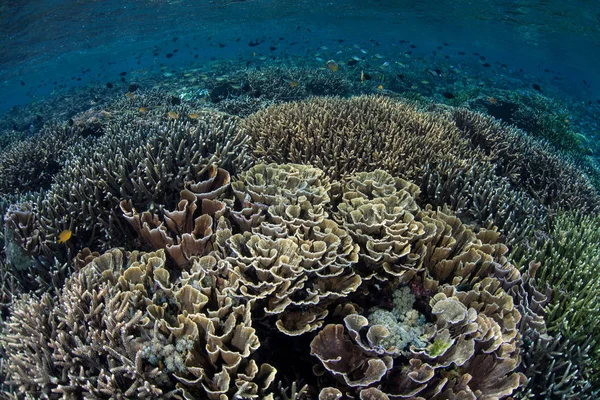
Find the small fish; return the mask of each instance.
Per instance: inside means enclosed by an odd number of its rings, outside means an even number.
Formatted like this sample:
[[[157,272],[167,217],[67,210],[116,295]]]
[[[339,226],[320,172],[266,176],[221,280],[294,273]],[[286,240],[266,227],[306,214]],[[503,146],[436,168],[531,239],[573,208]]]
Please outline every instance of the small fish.
[[[173,111],[169,111],[167,115],[169,120],[170,119],[175,120],[179,118],[178,114],[177,113]]]
[[[295,81],[291,81],[290,83],[289,81],[289,86],[292,88],[296,87],[299,84]]]
[[[361,83],[364,83],[365,79],[365,76],[364,71],[361,71],[361,78],[360,76]]]
[[[359,62],[356,60],[352,59],[348,61],[347,64],[348,66],[352,66],[357,64]]]
[[[320,62],[321,62],[325,61],[320,57],[315,57],[316,60]]]
[[[422,80],[421,83],[425,85],[428,85],[430,82],[426,80]]]
[[[497,100],[493,97],[489,97],[491,98],[488,98],[489,103],[493,104],[497,104]]]
[[[382,59],[384,57],[382,56],[381,55],[377,53],[377,54],[374,55],[374,57],[378,59]]]
[[[197,120],[199,118],[199,114],[195,113],[190,113],[192,114],[188,114],[188,118],[195,120]]]
[[[541,92],[542,91],[540,85],[534,83],[533,85],[532,83],[532,88],[537,91]]]
[[[241,89],[241,85],[231,85],[232,88],[236,90],[240,90]]]
[[[70,230],[63,230],[58,236],[58,238],[57,243],[59,244],[66,243],[72,236],[72,231]]]
[[[356,61],[361,61],[361,59],[359,57],[355,56],[353,56],[352,59]]]
[[[333,60],[329,60],[328,62],[327,60],[326,66],[328,69],[335,72],[336,71],[338,71],[339,67],[339,65]]]
[[[367,54],[369,52],[365,51],[367,50],[359,49],[363,54]]]
[[[140,107],[139,110],[140,113],[146,113],[148,111],[146,107]]]
[[[384,89],[383,85],[380,85],[376,88],[379,90],[383,90]]]
[[[454,94],[450,92],[443,92],[442,95],[444,98],[451,99],[455,98]]]
[[[125,95],[128,99],[133,100],[135,98],[135,94],[131,93],[132,92],[128,92],[126,93],[125,94]]]
[[[320,49],[323,50],[328,50],[328,47],[326,46],[321,46]]]
[[[390,63],[386,61],[387,62],[384,62],[381,66],[381,68],[385,68],[389,67]]]

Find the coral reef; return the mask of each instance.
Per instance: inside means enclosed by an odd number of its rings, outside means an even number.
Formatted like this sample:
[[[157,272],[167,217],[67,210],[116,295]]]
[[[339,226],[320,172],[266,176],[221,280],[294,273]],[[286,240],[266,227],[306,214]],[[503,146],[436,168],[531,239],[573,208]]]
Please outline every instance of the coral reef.
[[[127,200],[121,204],[126,217],[152,252],[110,250],[101,255],[83,249],[76,257],[77,269],[56,294],[25,295],[12,304],[5,332],[0,341],[4,349],[7,381],[20,391],[36,396],[55,394],[78,397],[209,398],[213,399],[253,397],[272,399],[351,396],[356,398],[499,399],[509,396],[524,383],[524,375],[516,370],[520,361],[520,306],[503,286],[522,280],[519,271],[505,259],[506,248],[495,231],[474,231],[451,214],[417,206],[418,186],[380,170],[353,174],[340,181],[333,181],[319,168],[295,164],[259,164],[239,174],[230,184],[228,171],[210,166],[194,182],[186,181],[175,211],[151,209],[138,214]],[[186,251],[172,251],[188,235],[203,243]],[[198,236],[197,225],[205,227]],[[271,343],[278,343],[276,355]]]
[[[214,283],[218,278],[216,260],[211,257],[197,259],[192,267],[172,284],[164,252],[126,254],[118,250],[112,250],[95,259],[67,281],[56,299],[47,294],[37,299],[26,297],[14,303],[11,318],[7,324],[8,332],[2,340],[7,357],[6,371],[21,392],[37,396],[61,395],[78,398],[92,396],[96,398],[132,397],[149,398],[173,398],[176,392],[183,398],[199,398],[220,399],[224,396],[245,397],[263,393],[273,382],[275,371],[269,364],[258,364],[252,357],[260,343],[251,324],[250,305],[234,301],[222,291],[225,287],[215,287]]]
[[[449,110],[434,108],[430,111],[423,111],[407,104],[382,97],[363,97],[349,99],[331,98],[318,98],[270,107],[247,118],[244,122],[244,129],[252,138],[251,146],[254,156],[265,162],[285,162],[306,163],[322,168],[331,178],[338,179],[354,172],[369,171],[379,168],[414,182],[420,187],[422,203],[436,206],[449,205],[462,220],[487,228],[498,227],[507,237],[510,244],[527,236],[528,232],[543,229],[548,212],[559,206],[569,205],[591,211],[599,208],[600,201],[597,193],[583,175],[567,162],[561,160],[538,143],[524,137],[522,132],[499,124],[480,115],[463,110]],[[549,165],[553,174],[542,174]],[[521,153],[529,157],[510,157]]]
[[[524,264],[528,258],[538,260],[542,266],[536,276],[539,286],[552,288],[552,294],[547,309],[546,323],[550,337],[543,336],[533,341],[525,359],[524,366],[530,379],[528,386],[529,393],[542,393],[549,397],[577,398],[584,395],[594,399],[600,392],[600,353],[599,349],[600,337],[598,333],[600,318],[597,302],[598,286],[600,282],[597,272],[597,267],[600,262],[600,233],[597,228],[600,222],[598,215],[585,215],[579,212],[561,212],[555,219],[547,237],[534,241],[516,246],[511,255],[517,264]]]
[[[316,94],[344,94],[359,90],[339,72],[276,68],[206,77],[208,101],[244,119],[186,101],[177,95],[133,89],[118,99],[73,116],[65,126],[47,124],[34,140],[17,138],[0,153],[0,168],[6,170],[0,183],[0,209],[5,210],[0,271],[0,309],[4,322],[1,377],[8,395],[15,397],[165,398],[366,399],[415,399],[594,398],[600,391],[596,265],[600,262],[597,231],[600,196],[583,173],[546,143],[527,137],[522,131],[475,112],[438,105],[420,106],[382,96],[316,98],[289,103]],[[397,77],[385,87],[405,84]],[[20,172],[31,162],[39,169]]]
[[[69,157],[74,147],[84,146],[84,136],[81,130],[73,127],[48,126],[35,135],[12,143],[0,152],[0,195],[27,193],[49,188],[53,178],[61,169],[63,164]]]
[[[158,93],[121,100],[114,106],[120,113],[111,110],[111,117],[103,120],[102,135],[92,145],[79,149],[78,153],[66,161],[60,172],[55,175],[52,186],[33,200],[19,207],[19,215],[13,217],[9,211],[7,219],[20,221],[10,226],[18,243],[30,255],[52,264],[55,258],[63,262],[74,257],[77,249],[88,247],[94,250],[105,249],[127,243],[132,234],[119,208],[120,200],[129,200],[132,206],[141,209],[153,204],[169,208],[176,205],[179,191],[183,188],[184,180],[192,181],[208,166],[214,163],[227,167],[234,172],[248,164],[245,148],[245,140],[236,128],[237,118],[216,112],[199,109],[194,115],[187,106],[171,106],[171,97]],[[73,232],[71,240],[64,246],[56,242],[58,234],[65,229]],[[137,108],[151,111],[140,112]]]

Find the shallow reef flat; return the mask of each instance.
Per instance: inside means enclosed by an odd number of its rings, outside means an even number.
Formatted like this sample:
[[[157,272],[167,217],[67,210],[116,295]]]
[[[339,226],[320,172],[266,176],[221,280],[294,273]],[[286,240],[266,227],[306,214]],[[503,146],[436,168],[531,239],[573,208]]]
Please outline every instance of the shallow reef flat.
[[[595,399],[600,394],[600,312],[598,308],[600,248],[598,172],[590,146],[557,118],[525,112],[548,102],[520,102],[508,92],[493,99],[478,94],[458,104],[408,96],[345,76],[343,70],[275,67],[263,70],[234,70],[204,79],[204,92],[181,87],[173,92],[142,82],[116,96],[100,88],[93,106],[44,120],[32,129],[6,124],[0,150],[0,207],[3,213],[0,267],[2,391],[13,398],[315,399]],[[521,106],[502,121],[497,105],[510,99]]]

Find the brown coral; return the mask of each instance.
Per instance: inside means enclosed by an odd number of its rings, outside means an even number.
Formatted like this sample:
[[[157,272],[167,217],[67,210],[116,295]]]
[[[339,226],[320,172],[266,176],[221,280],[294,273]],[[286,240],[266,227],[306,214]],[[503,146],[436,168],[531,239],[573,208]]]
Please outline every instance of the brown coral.
[[[134,209],[130,200],[123,200],[120,205],[124,217],[131,225],[136,232],[153,250],[166,249],[167,253],[174,259],[177,265],[182,266],[188,264],[193,257],[205,255],[212,251],[213,228],[218,220],[225,212],[225,203],[217,199],[229,186],[230,177],[228,172],[211,164],[197,176],[198,182],[187,182],[185,186],[190,189],[185,189],[180,192],[181,199],[173,211],[164,210],[161,221],[160,215],[147,211],[140,214]]]
[[[306,101],[273,106],[252,115],[244,122],[244,128],[252,138],[252,151],[259,161],[306,163],[323,169],[329,177],[339,179],[355,172],[381,169],[414,182],[421,188],[421,204],[429,203],[435,206],[449,205],[462,220],[490,229],[496,226],[508,237],[511,244],[532,231],[542,228],[548,211],[567,204],[580,205],[588,210],[598,209],[600,197],[592,190],[588,180],[572,166],[555,155],[544,145],[525,138],[522,132],[499,124],[478,114],[463,110],[441,111],[435,107],[430,111],[420,110],[410,105],[383,97],[363,96],[348,99],[332,98],[317,98]],[[548,165],[553,169],[551,174],[541,173]],[[530,157],[511,156],[515,154],[530,154]]]
[[[260,345],[251,323],[249,308],[246,304],[234,304],[223,286],[214,286],[218,273],[217,262],[213,257],[196,259],[193,266],[174,283],[170,280],[171,273],[166,265],[164,252],[127,254],[114,249],[95,259],[68,280],[55,302],[47,293],[40,299],[26,297],[15,304],[2,343],[7,353],[7,372],[14,383],[24,392],[41,394],[61,393],[67,396],[109,398],[117,395],[147,398],[171,397],[178,393],[186,398],[205,397],[218,400],[224,396],[245,396],[263,393],[272,383],[276,371],[270,365],[257,363],[251,356]]]
[[[176,206],[185,181],[192,181],[208,166],[215,164],[229,168],[233,172],[246,167],[251,162],[246,158],[245,139],[237,128],[238,120],[234,117],[212,111],[201,111],[197,120],[163,120],[153,113],[153,119],[141,118],[134,104],[145,100],[141,96],[130,103],[121,104],[122,110],[106,121],[103,135],[91,145],[80,148],[78,153],[68,159],[48,191],[40,194],[31,202],[30,207],[35,215],[32,231],[38,231],[43,244],[50,246],[54,255],[62,261],[70,259],[75,254],[66,254],[63,248],[52,246],[60,232],[65,229],[71,229],[75,232],[70,242],[81,248],[86,246],[94,250],[105,249],[126,243],[131,232],[119,209],[120,200],[129,200],[135,209],[145,209],[152,204],[161,205],[169,210]],[[164,103],[155,107],[159,114],[170,110]],[[36,251],[33,256],[49,257]],[[181,108],[181,113],[190,111],[186,108]]]

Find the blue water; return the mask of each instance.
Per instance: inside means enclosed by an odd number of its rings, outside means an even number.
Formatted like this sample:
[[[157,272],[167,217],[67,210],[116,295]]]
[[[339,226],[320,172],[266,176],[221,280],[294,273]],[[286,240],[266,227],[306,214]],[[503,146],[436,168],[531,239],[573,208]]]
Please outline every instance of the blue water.
[[[0,111],[36,100],[69,88],[116,79],[121,72],[157,71],[161,66],[171,68],[190,67],[214,58],[249,57],[254,51],[277,56],[288,53],[310,57],[324,45],[335,51],[337,39],[344,39],[343,45],[369,46],[375,41],[379,44],[377,52],[389,59],[399,59],[404,48],[398,40],[406,40],[415,45],[413,56],[430,56],[443,42],[448,44],[443,53],[450,57],[443,62],[472,62],[475,66],[480,60],[473,52],[483,55],[490,64],[499,63],[526,75],[526,79],[548,82],[579,101],[594,101],[600,98],[599,60],[600,25],[600,3],[595,1],[477,1],[337,1],[333,2],[297,1],[292,3],[279,1],[58,1],[43,0],[39,1],[5,1],[0,8]],[[254,39],[265,40],[258,46],[249,48],[248,43]],[[271,52],[266,47],[275,42],[277,49]],[[464,52],[469,56],[458,59],[457,52]]]

